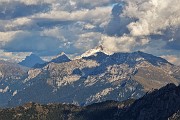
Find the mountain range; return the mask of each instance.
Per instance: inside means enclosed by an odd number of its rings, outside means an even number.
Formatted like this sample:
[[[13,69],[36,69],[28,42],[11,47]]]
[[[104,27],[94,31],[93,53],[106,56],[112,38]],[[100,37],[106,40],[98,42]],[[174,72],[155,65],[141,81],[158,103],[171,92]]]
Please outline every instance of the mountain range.
[[[22,106],[16,107],[17,108],[5,109],[0,109],[0,119],[3,120],[18,120],[22,119],[35,120],[86,120],[180,120],[180,86],[177,86],[173,84],[169,84],[164,87],[158,90],[156,90],[152,92],[147,93],[141,98],[136,100],[132,99],[129,99],[122,102],[114,101],[108,101],[97,103],[92,104],[87,106],[77,106],[70,104],[50,104],[44,105],[36,103],[28,103]]]
[[[20,74],[18,79],[8,79],[5,77],[1,79],[1,86],[0,94],[0,98],[4,98],[0,102],[1,107],[10,107],[22,105],[29,102],[35,102],[43,104],[54,103],[71,103],[76,105],[85,106],[90,104],[104,101],[108,100],[123,101],[129,99],[137,99],[143,96],[148,92],[157,89],[161,88],[169,83],[173,83],[176,85],[178,85],[180,81],[180,67],[174,65],[170,63],[166,60],[162,58],[154,56],[150,54],[144,53],[139,51],[131,53],[120,53],[108,54],[104,52],[102,47],[97,47],[94,49],[90,50],[81,56],[75,59],[71,60],[64,54],[59,55],[51,61],[43,64],[39,64],[38,67],[27,69],[21,66],[19,68],[21,72],[16,74]],[[16,68],[10,68],[13,69],[18,69]]]

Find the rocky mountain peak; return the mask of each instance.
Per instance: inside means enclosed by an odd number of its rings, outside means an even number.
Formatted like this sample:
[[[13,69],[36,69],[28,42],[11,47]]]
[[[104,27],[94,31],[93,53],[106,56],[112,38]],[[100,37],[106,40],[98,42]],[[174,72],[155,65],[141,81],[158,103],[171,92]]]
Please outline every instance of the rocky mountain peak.
[[[51,62],[58,63],[67,62],[71,61],[68,57],[64,52],[62,52],[59,54],[50,61]]]
[[[57,56],[53,57],[56,58],[60,57],[64,55],[64,56],[68,56],[63,52],[59,53]]]
[[[144,60],[149,62],[150,63],[154,65],[158,65],[159,67],[159,65],[168,64],[172,64],[170,63],[166,60],[163,58],[155,56],[151,54],[146,53],[139,51],[132,53],[132,57],[133,55],[136,59],[136,61],[140,60]]]
[[[149,63],[150,64],[155,66],[159,66],[167,64],[172,65],[171,63],[170,63],[166,60],[160,57],[157,57],[150,54],[139,51],[130,53],[125,53],[119,52],[112,54],[107,54],[104,52],[100,51],[96,51],[95,53],[94,51],[92,55],[90,55],[90,54],[86,56],[84,55],[86,57],[81,57],[84,59],[89,59],[97,61],[99,63],[105,63],[109,65],[114,64],[128,64],[130,66],[134,66],[140,63],[145,62]]]
[[[23,66],[32,68],[33,66],[37,64],[42,64],[46,62],[44,61],[38,56],[32,53],[31,55],[27,56],[26,57],[24,60],[19,63],[19,64]]]
[[[37,64],[33,67],[36,68],[42,68],[49,64],[50,63],[57,63],[70,62],[71,61],[67,55],[63,52],[61,52],[61,53],[54,57],[51,61],[41,64]]]

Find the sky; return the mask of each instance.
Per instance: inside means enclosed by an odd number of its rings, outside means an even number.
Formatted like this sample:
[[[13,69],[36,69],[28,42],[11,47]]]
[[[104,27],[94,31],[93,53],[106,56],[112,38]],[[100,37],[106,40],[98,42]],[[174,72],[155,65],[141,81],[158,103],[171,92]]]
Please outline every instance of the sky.
[[[165,58],[175,64],[180,65],[180,1],[178,0],[0,0],[0,58],[8,60],[20,60],[31,53],[37,54],[42,57],[50,57],[62,52],[64,52],[71,56],[79,55],[86,51],[99,45],[103,45],[105,49],[112,53],[117,52],[131,52],[140,50],[141,51]]]

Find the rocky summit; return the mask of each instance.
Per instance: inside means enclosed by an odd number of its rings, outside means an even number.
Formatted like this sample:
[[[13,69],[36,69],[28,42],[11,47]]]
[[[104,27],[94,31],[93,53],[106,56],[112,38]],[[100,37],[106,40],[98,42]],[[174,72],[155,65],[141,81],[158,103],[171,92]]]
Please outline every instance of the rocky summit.
[[[29,55],[31,56],[27,56],[24,60],[19,63],[21,65],[27,67],[32,68],[37,64],[42,64],[46,62],[44,61],[38,56],[34,54]]]
[[[60,63],[72,61],[68,58],[68,56],[63,52],[59,54],[50,61],[48,62],[43,63],[39,63],[33,66],[33,68],[42,68],[49,64],[50,63]]]

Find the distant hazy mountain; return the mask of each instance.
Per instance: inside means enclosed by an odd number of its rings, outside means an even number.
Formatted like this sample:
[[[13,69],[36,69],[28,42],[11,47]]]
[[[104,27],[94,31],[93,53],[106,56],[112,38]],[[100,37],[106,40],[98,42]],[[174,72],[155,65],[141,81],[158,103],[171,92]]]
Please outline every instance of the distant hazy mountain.
[[[25,66],[31,68],[35,65],[38,64],[42,64],[46,62],[44,61],[38,56],[34,54],[30,54],[32,55],[26,57],[24,60],[19,63],[20,65]]]
[[[56,63],[60,63],[67,62],[71,61],[63,51],[62,53],[61,53],[54,57],[51,61],[43,63],[44,64],[37,64],[33,67],[36,68],[42,68],[49,64],[49,63],[53,63],[51,62]]]
[[[131,99],[121,102],[111,101],[107,101],[99,103],[96,103],[88,106],[82,107],[69,104],[53,104],[43,105],[35,103],[29,103],[19,107],[8,109],[4,109],[0,110],[0,119],[5,120],[29,119],[56,120],[179,120],[180,118],[180,86],[178,86],[178,87],[173,84],[168,84],[168,85],[164,87],[159,90],[156,90],[147,94],[141,98],[136,100]]]
[[[102,52],[95,52],[89,56],[84,57],[67,62],[58,63],[54,62],[50,62],[42,68],[37,69],[33,69],[28,72],[28,77],[23,81],[25,88],[21,91],[20,91],[9,100],[9,106],[14,106],[23,104],[31,101],[41,103],[55,103],[59,102],[72,103],[82,105],[87,105],[92,103],[99,102],[107,100],[113,100],[122,101],[127,99],[132,98],[136,99],[142,97],[147,91],[151,91],[162,87],[169,83],[179,84],[179,76],[180,71],[179,67],[175,66],[164,59],[156,56],[138,51],[139,52],[127,53],[115,53],[111,55],[106,54]]]

